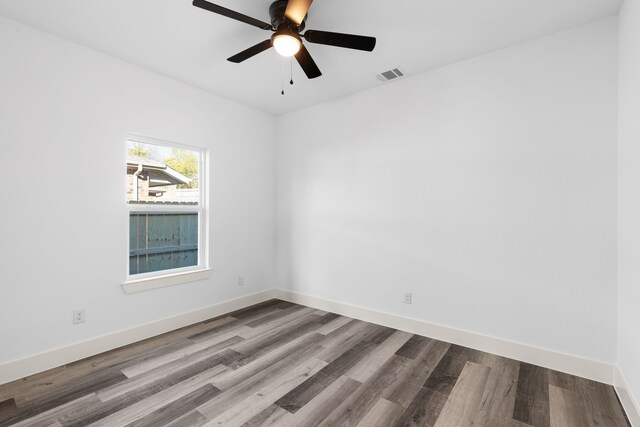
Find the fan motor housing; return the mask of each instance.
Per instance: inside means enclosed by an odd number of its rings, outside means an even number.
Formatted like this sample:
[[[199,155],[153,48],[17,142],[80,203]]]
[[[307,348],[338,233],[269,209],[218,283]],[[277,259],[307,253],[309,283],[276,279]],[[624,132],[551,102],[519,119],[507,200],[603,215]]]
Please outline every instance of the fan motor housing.
[[[272,25],[276,30],[284,26],[292,29],[296,29],[301,32],[305,27],[307,17],[306,15],[303,21],[299,26],[285,17],[285,12],[288,4],[288,0],[277,0],[270,5],[269,12],[270,16]]]

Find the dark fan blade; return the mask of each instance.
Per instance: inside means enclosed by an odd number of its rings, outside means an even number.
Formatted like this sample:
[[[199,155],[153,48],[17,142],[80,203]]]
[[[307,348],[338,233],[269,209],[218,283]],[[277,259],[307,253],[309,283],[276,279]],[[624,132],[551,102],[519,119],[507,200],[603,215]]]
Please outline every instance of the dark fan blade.
[[[304,37],[308,42],[360,50],[372,52],[375,47],[376,43],[376,38],[372,37],[330,32],[309,30],[304,33]]]
[[[228,57],[228,61],[236,63],[240,63],[272,47],[271,39],[268,39],[245,50],[229,58]]]
[[[322,74],[308,51],[303,44],[295,57],[298,62],[309,79],[320,77]]]
[[[194,0],[193,5],[200,8],[222,15],[229,18],[233,19],[255,26],[264,30],[272,30],[272,25],[245,15],[212,3],[208,2],[204,0]]]
[[[285,17],[292,21],[298,25],[302,23],[304,19],[307,14],[313,0],[289,0],[287,6],[285,13]]]

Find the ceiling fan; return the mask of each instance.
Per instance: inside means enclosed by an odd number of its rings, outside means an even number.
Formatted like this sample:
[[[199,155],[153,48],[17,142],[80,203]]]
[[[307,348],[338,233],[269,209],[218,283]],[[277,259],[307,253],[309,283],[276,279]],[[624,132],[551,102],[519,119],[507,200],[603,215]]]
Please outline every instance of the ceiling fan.
[[[272,47],[283,57],[294,57],[310,80],[323,75],[302,42],[303,37],[307,42],[372,52],[376,44],[376,39],[372,37],[322,31],[308,30],[301,34],[305,27],[307,14],[313,0],[277,0],[272,3],[269,10],[271,20],[270,24],[204,0],[194,0],[192,5],[274,33],[270,38],[251,47],[229,58],[229,62],[240,63]]]

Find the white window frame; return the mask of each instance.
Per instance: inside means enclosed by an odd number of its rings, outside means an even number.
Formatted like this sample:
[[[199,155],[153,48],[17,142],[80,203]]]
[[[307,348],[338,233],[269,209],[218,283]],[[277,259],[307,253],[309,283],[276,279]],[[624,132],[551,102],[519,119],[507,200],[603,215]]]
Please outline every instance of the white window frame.
[[[127,220],[126,253],[126,278],[122,285],[125,292],[129,294],[170,286],[202,280],[209,278],[212,272],[209,255],[209,206],[208,199],[209,153],[206,148],[187,145],[149,137],[138,135],[129,135],[125,141],[125,151],[129,142],[140,143],[187,150],[199,153],[199,202],[197,206],[162,205],[155,205],[133,204],[127,203],[125,198]],[[194,266],[130,275],[129,268],[129,258],[130,214],[137,212],[161,213],[182,212],[198,212],[198,264]]]

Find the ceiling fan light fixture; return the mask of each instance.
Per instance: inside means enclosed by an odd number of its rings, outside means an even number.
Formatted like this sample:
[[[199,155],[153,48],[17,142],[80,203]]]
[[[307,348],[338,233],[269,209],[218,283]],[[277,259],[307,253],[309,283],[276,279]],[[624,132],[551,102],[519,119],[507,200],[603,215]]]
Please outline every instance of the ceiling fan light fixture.
[[[277,53],[284,57],[291,57],[295,55],[300,49],[302,45],[300,38],[293,34],[287,33],[280,33],[273,36],[272,42],[273,46]]]
[[[204,10],[274,33],[271,37],[226,59],[234,63],[241,63],[273,47],[280,56],[287,57],[294,57],[308,78],[313,79],[323,75],[302,41],[301,37],[310,43],[371,52],[376,46],[376,37],[312,30],[306,30],[306,22],[309,8],[314,0],[275,0],[269,8],[270,24],[205,0],[193,0],[193,5]]]

